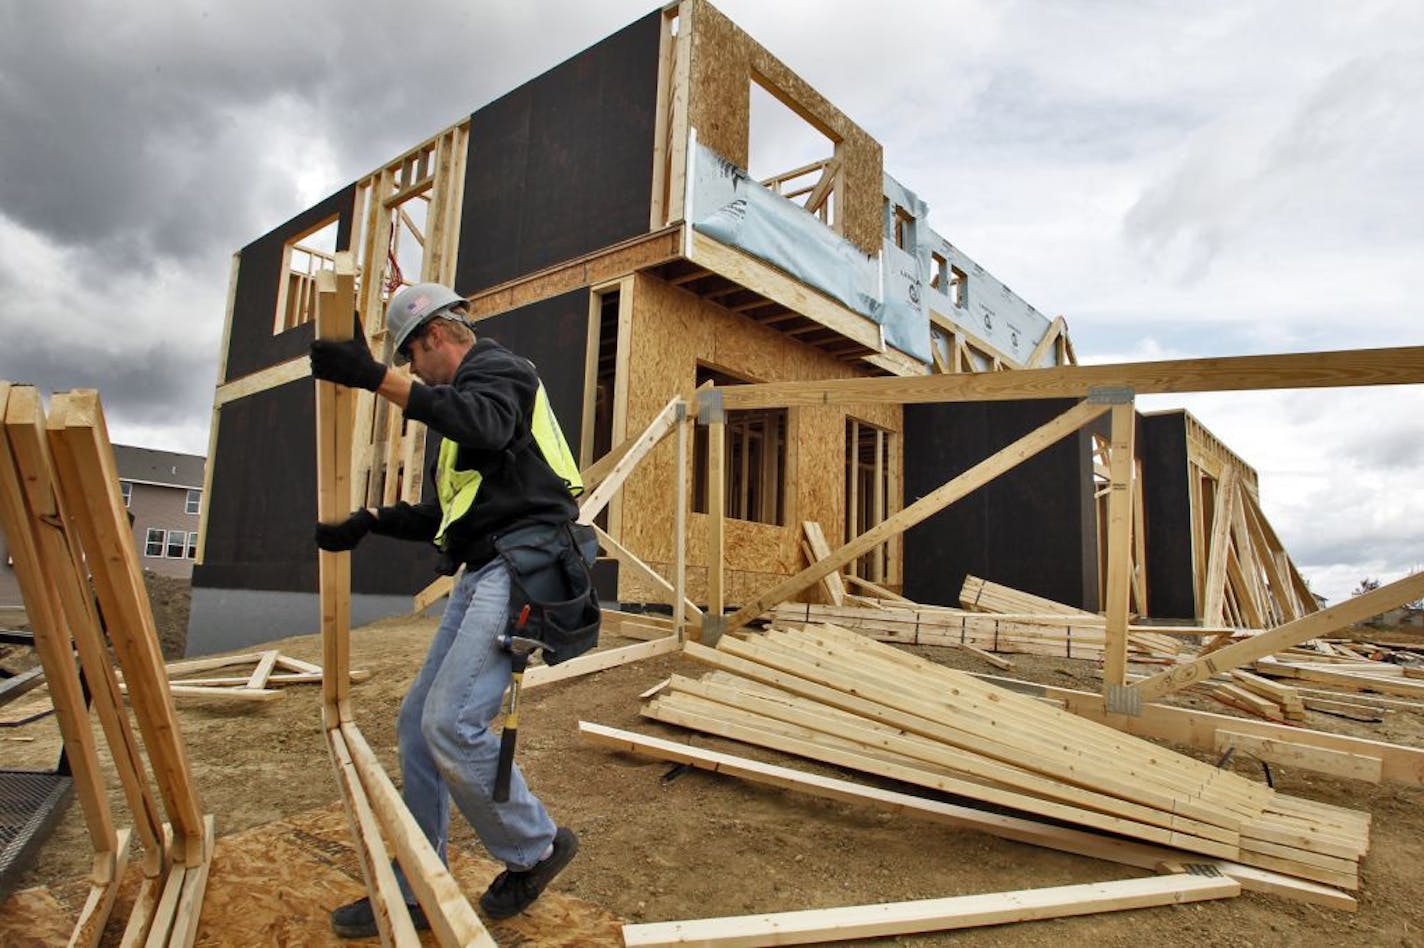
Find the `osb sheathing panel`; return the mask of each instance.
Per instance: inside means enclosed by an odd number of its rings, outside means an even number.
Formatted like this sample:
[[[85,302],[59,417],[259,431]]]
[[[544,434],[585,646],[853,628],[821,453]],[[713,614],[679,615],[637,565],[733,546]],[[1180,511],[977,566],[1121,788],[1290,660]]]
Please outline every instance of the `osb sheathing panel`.
[[[495,315],[566,292],[622,276],[635,270],[664,262],[678,255],[681,249],[681,231],[673,228],[552,269],[472,297],[470,301],[471,314],[476,320]]]
[[[217,840],[194,946],[198,948],[239,945],[295,945],[331,948],[351,944],[330,931],[329,910],[365,895],[365,888],[344,812],[339,804],[332,804]],[[499,945],[536,945],[563,948],[622,945],[620,919],[601,907],[556,890],[548,890],[528,912],[502,921],[484,920]],[[25,890],[0,903],[0,945],[63,946],[88,890],[87,879],[78,879],[47,888]],[[450,868],[463,893],[480,893],[503,867],[477,853],[451,845]],[[140,871],[132,861],[123,880],[102,944],[118,944],[138,889]]]
[[[696,129],[698,141],[744,169],[749,164],[750,84],[753,76],[796,104],[790,106],[839,143],[838,154],[842,161],[844,192],[837,195],[837,208],[843,215],[843,235],[870,255],[881,250],[883,239],[883,157],[881,144],[834,107],[827,99],[710,4],[696,0],[682,8],[691,12],[692,46],[689,79],[689,122]]]
[[[641,431],[672,396],[693,387],[699,362],[751,381],[788,381],[854,377],[864,374],[836,359],[647,274],[637,274],[634,281],[628,388],[628,432]],[[725,528],[726,601],[742,603],[806,565],[801,549],[801,521],[810,519],[820,522],[833,548],[843,541],[846,422],[852,416],[898,433],[902,430],[902,409],[896,405],[798,407],[789,411],[785,527],[728,519]],[[676,436],[670,436],[649,455],[624,485],[622,543],[671,581],[674,553]],[[704,601],[706,592],[708,517],[689,513],[688,590],[694,601]],[[626,570],[620,570],[619,598],[625,601],[663,602],[667,597]],[[687,484],[692,482],[690,449]]]

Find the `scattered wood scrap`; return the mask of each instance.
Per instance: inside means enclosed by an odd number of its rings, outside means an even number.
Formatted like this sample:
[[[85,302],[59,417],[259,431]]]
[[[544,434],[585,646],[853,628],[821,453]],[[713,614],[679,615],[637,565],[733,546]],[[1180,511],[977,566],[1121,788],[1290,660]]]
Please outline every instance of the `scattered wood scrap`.
[[[280,698],[284,692],[279,686],[299,684],[321,684],[324,673],[319,665],[283,655],[276,649],[259,652],[184,660],[165,665],[170,693],[176,697],[216,700],[264,702]],[[249,673],[238,675],[213,675],[204,673],[233,670],[243,666],[254,666]],[[354,683],[369,679],[370,671],[350,670],[349,680]],[[121,690],[127,692],[120,675]]]
[[[1334,665],[1328,668],[1314,666],[1310,664],[1264,659],[1256,662],[1254,668],[1260,675],[1323,684],[1352,691],[1369,692],[1424,700],[1424,682],[1395,677],[1383,670],[1365,670],[1356,665],[1345,667]]]

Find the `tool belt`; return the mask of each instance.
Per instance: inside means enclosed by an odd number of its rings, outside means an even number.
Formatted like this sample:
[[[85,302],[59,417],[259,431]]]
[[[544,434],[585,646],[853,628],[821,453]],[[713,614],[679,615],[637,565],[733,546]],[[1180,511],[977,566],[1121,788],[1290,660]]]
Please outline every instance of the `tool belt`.
[[[574,523],[525,525],[494,538],[494,548],[508,568],[511,579],[509,619],[512,629],[527,606],[530,610],[519,635],[542,642],[545,663],[552,666],[582,654],[597,643],[601,612],[589,569],[598,549],[592,528]]]

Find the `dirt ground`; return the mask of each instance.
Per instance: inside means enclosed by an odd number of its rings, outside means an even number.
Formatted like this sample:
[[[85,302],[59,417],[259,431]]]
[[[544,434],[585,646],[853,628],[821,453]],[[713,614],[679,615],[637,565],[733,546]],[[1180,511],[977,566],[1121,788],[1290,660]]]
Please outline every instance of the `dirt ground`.
[[[164,659],[170,661],[184,656],[191,599],[191,584],[190,579],[166,576],[145,570],[143,574]],[[17,674],[39,663],[32,648],[0,645],[0,667],[10,674]],[[0,606],[0,627],[28,629],[24,608],[20,606]]]
[[[580,718],[829,774],[838,771],[642,719],[637,695],[674,672],[699,676],[705,669],[679,656],[667,656],[530,691],[521,724],[520,760],[530,781],[556,818],[579,833],[583,850],[554,888],[602,906],[628,921],[654,921],[911,899],[1110,880],[1143,874],[1130,868],[1019,844],[856,805],[835,803],[698,771],[670,775],[670,766],[581,745],[574,730]],[[1360,808],[1374,813],[1373,849],[1363,863],[1359,912],[1349,915],[1250,892],[1233,900],[935,935],[904,937],[876,943],[907,945],[1213,945],[1410,945],[1424,943],[1424,908],[1418,897],[1417,869],[1424,861],[1424,787],[1338,781],[1276,766],[1276,786],[1284,792]],[[179,704],[181,723],[204,808],[216,815],[219,836],[267,824],[340,799],[320,730],[319,689],[300,685],[279,701],[259,705]],[[388,619],[352,632],[352,664],[373,674],[352,690],[360,727],[391,773],[398,774],[394,732],[395,711],[435,625],[434,619]],[[89,850],[79,809],[73,806],[18,887],[59,883],[85,875]],[[0,766],[52,766],[58,737],[52,718],[0,732]],[[1414,745],[1424,743],[1424,717],[1402,710],[1379,724],[1361,724],[1313,713],[1308,726]],[[1098,668],[1088,662],[1016,656],[1016,676],[1068,687],[1099,688]],[[284,654],[320,662],[320,643],[314,635],[274,641]],[[994,671],[970,655],[928,648],[920,654],[970,671]],[[480,852],[464,822],[456,818],[454,845]],[[1180,702],[1226,714],[1216,703],[1188,696]],[[1242,760],[1238,771],[1261,780],[1261,766]],[[115,791],[116,820],[127,823],[124,805]]]

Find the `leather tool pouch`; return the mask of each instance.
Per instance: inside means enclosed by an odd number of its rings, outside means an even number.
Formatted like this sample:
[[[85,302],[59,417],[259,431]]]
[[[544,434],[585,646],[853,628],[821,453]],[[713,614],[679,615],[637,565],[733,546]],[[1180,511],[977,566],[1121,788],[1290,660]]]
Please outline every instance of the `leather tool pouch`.
[[[601,614],[589,567],[598,547],[591,528],[575,524],[528,524],[495,538],[494,547],[511,573],[510,624],[513,631],[526,605],[530,610],[524,628],[514,633],[543,643],[544,661],[553,666],[583,653],[597,643]]]

